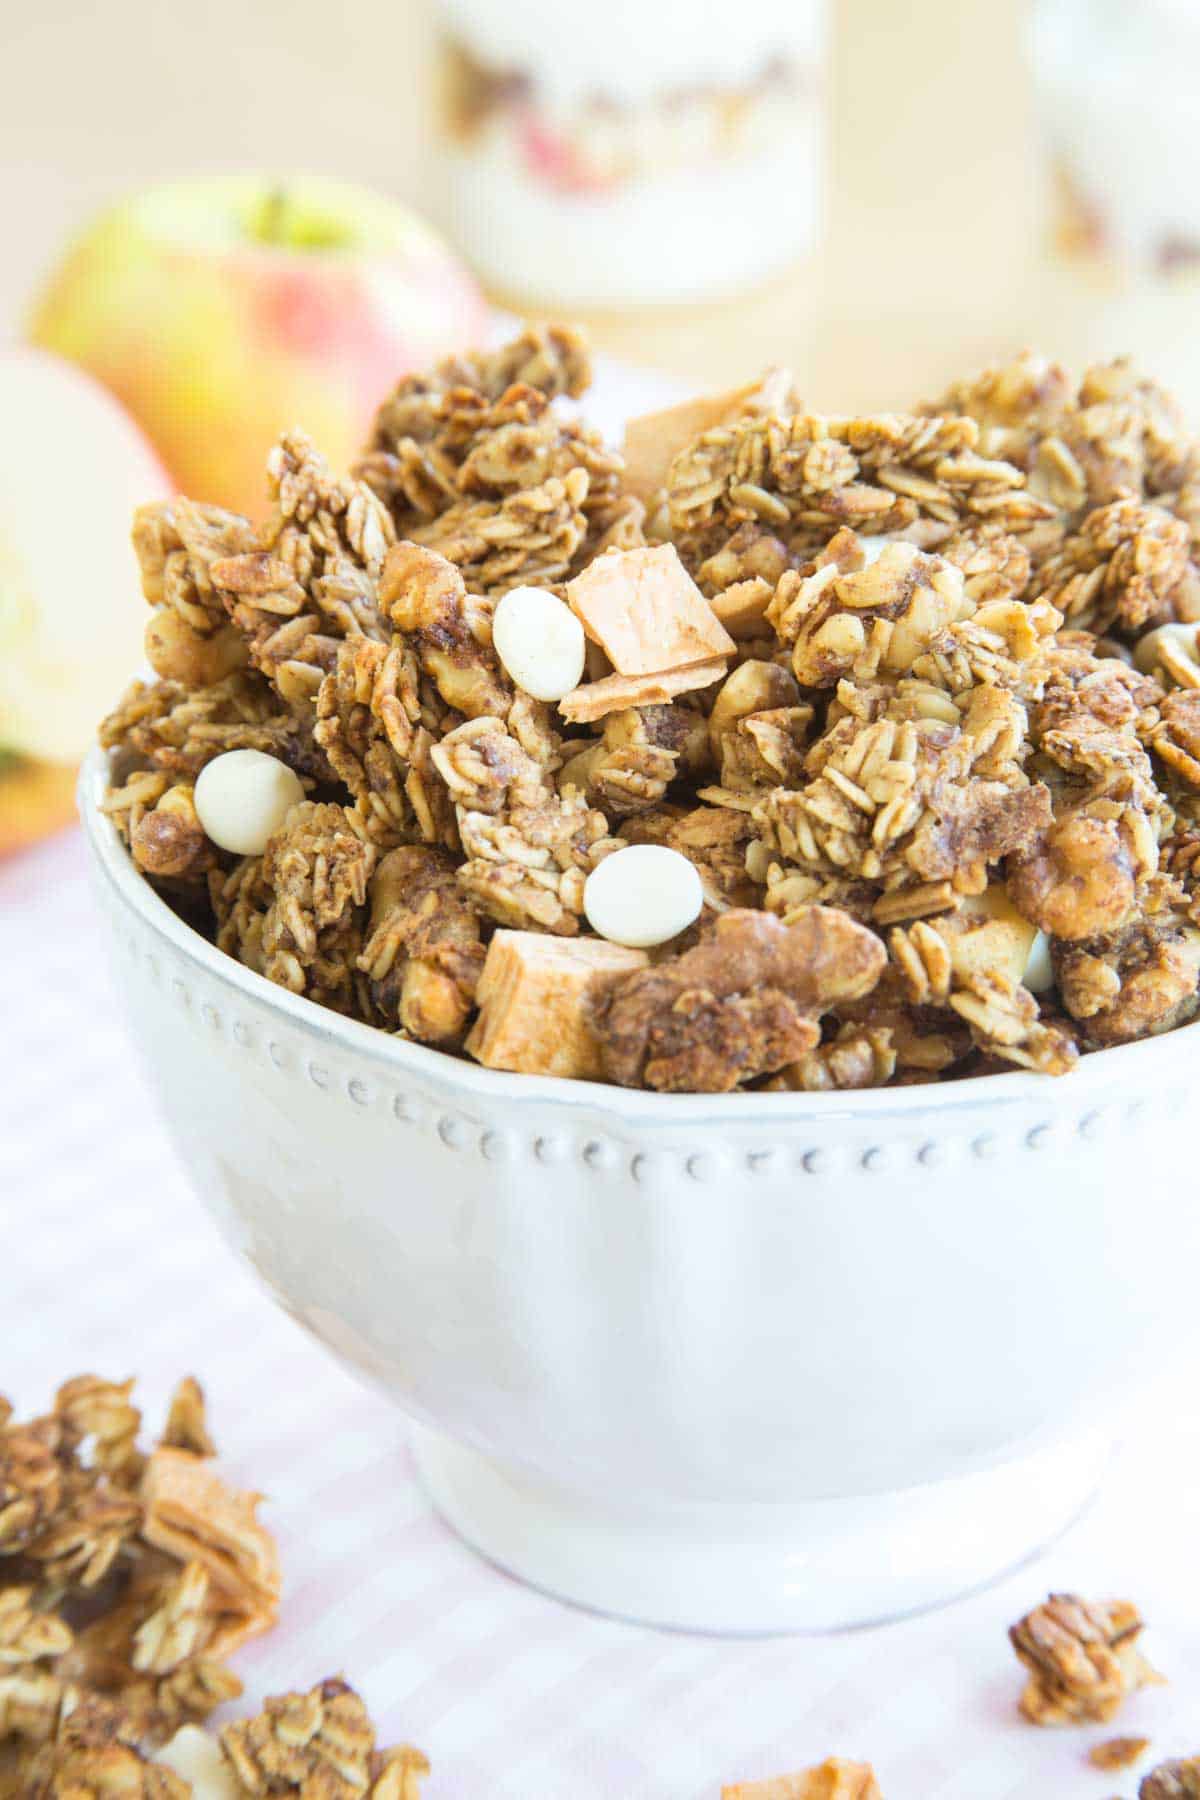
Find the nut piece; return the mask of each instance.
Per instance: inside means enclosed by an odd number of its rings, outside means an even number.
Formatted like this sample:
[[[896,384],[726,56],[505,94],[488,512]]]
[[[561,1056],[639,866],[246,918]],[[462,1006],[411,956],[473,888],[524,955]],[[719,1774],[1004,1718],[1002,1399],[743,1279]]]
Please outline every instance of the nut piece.
[[[699,691],[713,685],[724,677],[729,663],[723,658],[715,658],[683,667],[634,677],[614,675],[578,687],[560,702],[559,711],[572,723],[587,723],[626,708],[662,704],[685,692]]]
[[[453,858],[438,850],[421,846],[401,846],[382,858],[370,882],[370,931],[357,965],[371,979],[373,999],[385,1024],[398,1026],[422,1043],[456,1043],[466,1026],[483,960],[479,919],[458,885]]]
[[[631,676],[675,669],[733,653],[735,644],[682,564],[673,544],[608,553],[598,557],[567,586],[567,600],[591,639],[602,646],[618,674]]]
[[[466,1050],[487,1068],[597,1080],[603,1071],[600,1045],[583,1002],[593,987],[603,988],[617,977],[645,967],[648,958],[639,950],[588,938],[566,940],[537,933],[501,929],[493,936],[478,986],[479,1016],[466,1042]]]
[[[1186,1759],[1174,1759],[1159,1765],[1144,1778],[1139,1787],[1139,1800],[1200,1800],[1200,1755]]]
[[[584,911],[595,932],[610,942],[640,949],[666,943],[686,929],[700,914],[705,900],[698,869],[684,856],[669,847],[647,844],[626,847],[608,855],[589,876],[584,889]]]
[[[498,602],[492,623],[493,645],[504,667],[516,685],[540,701],[558,701],[577,686],[583,674],[586,648],[584,631],[576,615],[547,589],[524,586],[510,589]]]
[[[1055,1594],[1011,1627],[1009,1634],[1015,1653],[1032,1673],[1020,1701],[1021,1712],[1032,1723],[1044,1726],[1106,1721],[1116,1714],[1126,1697],[1139,1688],[1161,1680],[1136,1647],[1144,1624],[1134,1604],[1126,1601],[1090,1602],[1070,1594]]]
[[[814,906],[802,910],[788,927],[771,915],[737,907],[721,915],[704,941],[675,959],[624,977],[591,1002],[604,1052],[605,1073],[624,1086],[644,1085],[664,1091],[723,1092],[796,1062],[820,1040],[816,1017],[838,1001],[859,999],[873,988],[886,963],[886,952],[875,935],[838,909]]]
[[[221,848],[238,855],[260,855],[271,837],[281,827],[292,806],[305,799],[304,788],[294,771],[278,759],[255,749],[236,749],[217,756],[202,769],[195,784],[195,811],[208,837]]]
[[[830,1758],[820,1765],[794,1774],[722,1787],[722,1800],[882,1800],[882,1793],[870,1764],[846,1761],[840,1758]]]

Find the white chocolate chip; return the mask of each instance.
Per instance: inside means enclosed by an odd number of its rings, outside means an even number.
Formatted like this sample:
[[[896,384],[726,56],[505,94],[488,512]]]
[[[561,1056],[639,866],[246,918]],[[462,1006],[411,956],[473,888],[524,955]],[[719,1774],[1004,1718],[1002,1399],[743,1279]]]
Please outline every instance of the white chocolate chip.
[[[1140,672],[1151,675],[1164,662],[1164,651],[1167,659],[1174,660],[1172,654],[1187,664],[1200,665],[1200,624],[1173,622],[1158,627],[1139,638],[1134,647],[1134,663]]]
[[[518,687],[538,700],[553,701],[561,699],[579,684],[584,670],[586,642],[583,626],[568,606],[547,590],[523,585],[507,592],[496,605],[492,626],[494,647],[507,673]]]
[[[608,854],[587,879],[583,897],[585,914],[596,933],[612,942],[632,948],[645,948],[663,943],[678,935],[699,916],[703,903],[703,891],[699,872],[689,859],[671,848],[655,845],[634,845]]]
[[[194,1800],[239,1800],[242,1789],[216,1738],[197,1726],[186,1723],[157,1753],[155,1759],[191,1784]]]
[[[1039,929],[1030,947],[1023,976],[1023,985],[1034,994],[1042,994],[1049,991],[1054,985],[1054,974],[1051,956],[1050,940],[1046,933]]]
[[[220,754],[204,767],[195,784],[194,801],[197,815],[208,837],[221,848],[240,855],[260,855],[272,834],[280,828],[290,808],[304,798],[304,789],[297,775],[279,759],[255,749],[240,749]]]

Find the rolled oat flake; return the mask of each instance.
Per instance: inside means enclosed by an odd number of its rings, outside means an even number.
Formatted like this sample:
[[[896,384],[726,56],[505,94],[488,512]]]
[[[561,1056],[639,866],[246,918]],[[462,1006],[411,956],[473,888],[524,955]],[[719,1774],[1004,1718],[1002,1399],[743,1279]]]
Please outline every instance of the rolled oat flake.
[[[646,948],[672,940],[698,917],[704,901],[700,875],[689,859],[669,847],[653,845],[633,845],[607,855],[587,879],[584,890],[584,911],[595,932],[612,942],[634,948]]]

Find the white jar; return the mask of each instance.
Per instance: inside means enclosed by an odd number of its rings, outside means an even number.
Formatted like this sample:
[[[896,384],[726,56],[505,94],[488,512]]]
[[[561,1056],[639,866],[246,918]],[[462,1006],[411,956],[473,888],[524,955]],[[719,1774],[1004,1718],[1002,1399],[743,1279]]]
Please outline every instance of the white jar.
[[[439,0],[444,29],[441,134],[450,175],[452,216],[460,243],[486,280],[508,295],[555,305],[601,306],[690,300],[741,290],[813,248],[819,216],[824,146],[826,0],[740,0],[736,6],[699,5],[695,0],[521,0]]]
[[[1101,256],[1127,268],[1168,279],[1182,270],[1200,274],[1200,184],[1196,179],[1196,155],[1200,121],[1200,5],[1188,0],[1037,0],[1032,17],[1031,49],[1044,131],[1054,158],[1059,185],[1059,238],[1064,249]]]

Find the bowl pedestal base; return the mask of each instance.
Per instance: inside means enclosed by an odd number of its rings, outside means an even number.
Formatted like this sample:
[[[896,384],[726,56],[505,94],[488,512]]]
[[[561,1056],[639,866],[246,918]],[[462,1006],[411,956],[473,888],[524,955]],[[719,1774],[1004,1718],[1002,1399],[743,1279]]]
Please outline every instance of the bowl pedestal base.
[[[832,1630],[876,1623],[948,1602],[1001,1576],[1048,1544],[1074,1521],[1098,1487],[1113,1448],[1107,1435],[1089,1434],[960,1478],[883,1495],[789,1503],[611,1506],[539,1480],[423,1427],[412,1426],[413,1449],[422,1479],[436,1510],[470,1546],[511,1574],[564,1600],[642,1623],[692,1631],[743,1634]]]

